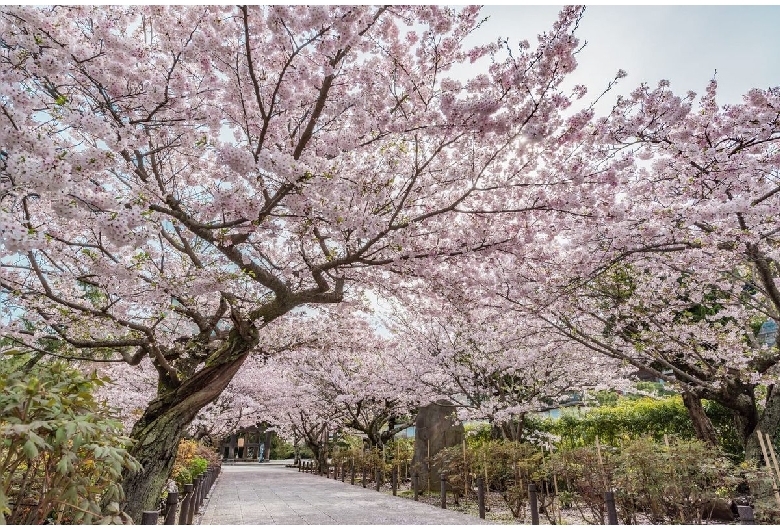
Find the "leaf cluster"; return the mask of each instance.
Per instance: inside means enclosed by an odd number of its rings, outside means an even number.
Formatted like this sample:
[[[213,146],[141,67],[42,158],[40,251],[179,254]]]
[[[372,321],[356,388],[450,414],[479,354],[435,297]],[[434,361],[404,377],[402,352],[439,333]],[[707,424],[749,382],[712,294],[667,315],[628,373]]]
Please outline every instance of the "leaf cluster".
[[[86,375],[63,363],[46,364],[42,362],[27,373],[13,370],[0,374],[0,477],[0,524],[42,524],[47,522],[83,524],[125,522],[127,518],[119,508],[125,494],[119,484],[123,470],[138,471],[141,465],[126,451],[132,441],[123,434],[122,423],[113,418],[110,410],[93,398],[93,391],[105,382],[94,374]]]

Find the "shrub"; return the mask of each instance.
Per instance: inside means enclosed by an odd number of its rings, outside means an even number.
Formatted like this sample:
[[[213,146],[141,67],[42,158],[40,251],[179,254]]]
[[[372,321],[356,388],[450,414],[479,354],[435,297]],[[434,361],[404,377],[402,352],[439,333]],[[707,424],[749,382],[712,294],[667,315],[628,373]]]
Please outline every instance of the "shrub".
[[[699,524],[718,499],[730,499],[739,481],[736,467],[718,451],[698,440],[673,441],[667,446],[646,438],[635,440],[625,446],[617,459],[617,467],[615,476],[616,502],[626,522],[636,523],[636,513],[643,512],[654,523]]]
[[[552,478],[564,493],[563,497],[568,505],[577,508],[585,521],[590,524],[604,524],[606,515],[602,493],[611,487],[615,473],[614,450],[608,447],[601,447],[589,446],[583,447],[567,448],[552,454],[545,464],[544,469],[548,476]]]
[[[191,484],[194,478],[205,471],[210,466],[217,466],[222,463],[217,452],[197,441],[185,439],[180,441],[177,451],[177,455],[170,476],[177,484],[179,491],[182,491],[185,484]]]
[[[28,374],[18,371],[0,374],[0,474],[3,478],[0,488],[0,524],[25,524],[62,523],[84,524],[101,523],[123,523],[129,519],[118,507],[125,497],[119,483],[123,469],[138,470],[140,465],[126,450],[132,440],[122,434],[122,423],[113,418],[109,408],[93,399],[93,390],[107,382],[93,374],[88,376],[63,363],[37,364]]]
[[[529,430],[539,433],[548,433],[560,438],[559,447],[581,447],[595,444],[597,435],[602,444],[617,446],[635,438],[648,436],[660,444],[664,439],[664,435],[685,439],[694,439],[695,435],[689,415],[679,395],[659,398],[645,397],[623,397],[608,405],[592,408],[578,415],[566,411],[559,419],[529,417],[526,421]],[[706,413],[713,423],[720,445],[729,457],[735,462],[741,461],[744,455],[739,436],[734,426],[733,413],[715,402],[704,401],[703,405]]]

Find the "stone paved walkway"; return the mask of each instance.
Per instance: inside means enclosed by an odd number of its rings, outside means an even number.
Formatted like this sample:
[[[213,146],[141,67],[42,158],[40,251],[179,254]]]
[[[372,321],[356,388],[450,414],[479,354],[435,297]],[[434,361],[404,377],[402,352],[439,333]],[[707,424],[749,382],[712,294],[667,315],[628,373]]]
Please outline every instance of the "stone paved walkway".
[[[277,524],[286,525],[319,524],[334,525],[351,524],[368,525],[375,524],[394,525],[455,524],[459,525],[484,524],[479,518],[374,491],[327,478],[299,472],[282,464],[270,463],[266,464],[248,464],[224,465],[205,507],[205,511],[199,520],[200,524],[238,525],[243,524]]]

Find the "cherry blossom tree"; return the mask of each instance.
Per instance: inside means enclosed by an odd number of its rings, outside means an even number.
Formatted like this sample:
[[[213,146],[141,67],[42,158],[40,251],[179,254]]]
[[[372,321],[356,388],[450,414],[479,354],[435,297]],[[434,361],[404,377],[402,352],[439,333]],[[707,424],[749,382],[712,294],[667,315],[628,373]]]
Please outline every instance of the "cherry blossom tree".
[[[134,367],[148,357],[157,373],[156,395],[133,426],[134,454],[145,469],[124,479],[129,512],[136,520],[156,503],[179,439],[191,420],[229,384],[272,321],[302,305],[339,303],[349,296],[350,285],[384,285],[390,271],[423,274],[460,256],[531,235],[522,213],[555,209],[566,202],[568,184],[534,176],[540,164],[551,166],[581,123],[564,121],[560,114],[573,100],[559,86],[576,65],[577,39],[572,35],[583,10],[568,7],[534,48],[524,41],[510,51],[505,42],[465,50],[461,42],[479,23],[478,8],[410,7],[71,7],[7,7],[0,9],[0,109],[0,231],[5,252],[0,269],[3,335],[34,351],[52,351],[42,346],[49,340],[69,359],[122,361]],[[451,66],[493,55],[492,64],[463,83],[445,77]]]
[[[518,310],[543,317],[550,330],[603,354],[672,382],[681,390],[699,437],[714,444],[715,433],[701,406],[701,398],[714,400],[731,410],[745,444],[746,457],[756,459],[761,455],[755,431],[775,433],[780,425],[780,392],[778,388],[778,343],[761,344],[755,335],[762,322],[780,317],[777,223],[780,149],[780,92],[776,89],[750,91],[739,105],[718,106],[716,102],[716,83],[712,81],[697,106],[695,94],[676,96],[664,80],[654,90],[644,85],[616,105],[611,114],[594,125],[591,148],[616,161],[613,175],[621,192],[609,207],[598,210],[582,220],[583,229],[568,231],[548,263],[538,263],[536,273],[540,288],[523,291],[510,288],[511,276],[505,276],[508,297]]]
[[[502,299],[482,295],[472,300],[464,293],[457,295],[450,289],[445,297],[417,297],[416,303],[398,308],[391,320],[404,350],[411,351],[414,362],[405,363],[408,379],[419,387],[418,394],[429,396],[429,402],[443,398],[456,404],[462,420],[489,420],[495,437],[519,441],[527,414],[551,409],[571,401],[590,389],[621,387],[624,375],[619,365],[559,335],[551,334],[538,318],[526,318],[501,306]]]

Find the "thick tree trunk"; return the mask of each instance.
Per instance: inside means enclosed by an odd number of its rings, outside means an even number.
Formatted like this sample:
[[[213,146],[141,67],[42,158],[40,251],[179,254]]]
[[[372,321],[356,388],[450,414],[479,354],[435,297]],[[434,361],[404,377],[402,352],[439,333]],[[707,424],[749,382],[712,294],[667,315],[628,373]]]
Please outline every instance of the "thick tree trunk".
[[[706,414],[702,405],[700,398],[689,392],[682,392],[683,403],[688,411],[690,419],[691,419],[696,437],[700,440],[713,447],[718,447],[718,441],[717,434],[710,419]]]
[[[135,523],[140,523],[143,510],[155,510],[161,494],[173,465],[178,445],[187,427],[201,409],[218,397],[232,379],[257,341],[256,331],[254,336],[239,336],[233,333],[216,358],[207,361],[206,366],[175,389],[161,395],[151,402],[132,430],[131,436],[136,442],[130,452],[144,466],[141,472],[124,473],[122,484],[126,498],[125,510],[132,518]]]

